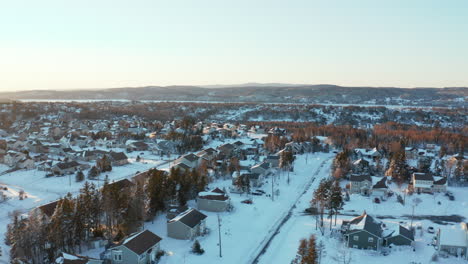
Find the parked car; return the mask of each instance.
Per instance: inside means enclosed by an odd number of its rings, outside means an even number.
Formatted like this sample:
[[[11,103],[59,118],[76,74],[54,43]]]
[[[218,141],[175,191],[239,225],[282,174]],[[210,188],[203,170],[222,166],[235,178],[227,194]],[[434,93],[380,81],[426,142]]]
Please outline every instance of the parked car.
[[[255,191],[251,193],[252,195],[259,196],[263,195],[263,193],[261,192]]]
[[[432,234],[436,232],[435,231],[434,227],[430,226],[427,228],[427,232]]]
[[[456,198],[452,195],[450,195],[448,196],[449,200],[454,201],[455,199]]]
[[[374,198],[374,203],[380,204],[380,199],[377,197]]]
[[[253,204],[253,201],[251,199],[247,199],[242,201],[241,202],[241,203],[248,204]]]

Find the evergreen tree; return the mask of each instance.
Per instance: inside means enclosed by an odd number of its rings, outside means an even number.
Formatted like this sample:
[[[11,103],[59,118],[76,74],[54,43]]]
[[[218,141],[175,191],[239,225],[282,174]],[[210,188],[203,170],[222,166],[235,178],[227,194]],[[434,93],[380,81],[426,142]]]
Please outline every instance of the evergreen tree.
[[[337,216],[341,207],[343,203],[342,190],[340,186],[338,181],[335,181],[331,189],[330,198],[330,212],[332,212],[335,216],[335,226],[337,221]],[[330,230],[331,228],[331,222],[330,224]]]
[[[323,215],[324,217],[325,208],[329,208],[330,204],[332,181],[326,179],[322,179],[320,183],[318,188],[314,191],[313,198],[311,202],[312,207],[315,207],[320,215],[320,229],[323,235],[324,233],[324,220]]]
[[[88,179],[96,179],[100,172],[99,171],[96,166],[93,166],[88,172]]]
[[[318,262],[318,255],[317,250],[316,239],[314,235],[311,235],[308,240],[306,239],[302,239],[301,238],[300,243],[296,257],[292,262],[291,264],[317,264]]]
[[[80,170],[76,172],[75,178],[76,182],[80,182],[83,181],[85,177],[82,171]]]
[[[403,149],[393,153],[388,170],[386,172],[386,176],[391,176],[393,180],[394,180],[399,184],[401,184],[408,180],[410,175],[409,176],[408,166],[407,166],[405,153]]]
[[[198,240],[195,240],[194,244],[192,246],[192,250],[191,252],[195,254],[200,255],[204,254],[205,251],[204,250],[201,246]]]
[[[165,200],[168,195],[167,183],[166,177],[164,171],[156,170],[152,170],[149,172],[150,176],[145,186],[145,190],[147,199],[147,211],[150,216],[155,216],[157,212],[161,211],[165,209]]]

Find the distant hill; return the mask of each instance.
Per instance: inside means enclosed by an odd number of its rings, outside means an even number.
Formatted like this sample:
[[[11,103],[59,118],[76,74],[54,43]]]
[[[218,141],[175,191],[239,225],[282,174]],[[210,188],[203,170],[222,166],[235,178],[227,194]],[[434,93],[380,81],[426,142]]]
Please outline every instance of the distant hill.
[[[0,93],[0,99],[65,100],[149,100],[176,101],[205,101],[228,102],[254,102],[277,103],[321,103],[344,104],[395,104],[441,106],[465,106],[468,98],[468,87],[440,88],[411,88],[377,87],[345,87],[334,85],[298,85],[276,84],[258,84],[257,83],[235,86],[207,86],[203,87],[195,86],[153,86],[130,88],[118,88],[87,90],[69,90],[65,91],[49,90],[38,90]]]

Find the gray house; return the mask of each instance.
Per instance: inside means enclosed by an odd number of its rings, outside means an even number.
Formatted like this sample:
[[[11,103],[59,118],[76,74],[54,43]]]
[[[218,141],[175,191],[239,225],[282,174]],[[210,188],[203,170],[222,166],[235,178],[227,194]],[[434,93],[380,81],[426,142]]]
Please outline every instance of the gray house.
[[[199,210],[203,210],[213,212],[221,212],[225,211],[229,208],[230,202],[229,196],[223,191],[218,188],[216,188],[208,192],[201,192],[198,194],[197,201],[197,206]]]
[[[167,235],[172,238],[181,239],[193,239],[198,236],[204,234],[206,231],[206,227],[205,220],[207,216],[195,209],[191,208],[172,219],[167,222]]]
[[[368,215],[364,211],[363,215],[357,217],[348,221],[343,221],[342,230],[347,246],[353,248],[362,249],[379,250],[383,243],[382,232],[383,234],[382,223],[374,218]]]
[[[394,245],[399,246],[413,246],[414,240],[414,236],[413,232],[412,232],[406,228],[400,225],[399,224],[398,228],[385,237],[385,245],[388,246]]]
[[[156,262],[156,256],[160,248],[160,241],[162,240],[160,237],[148,230],[145,230],[138,233],[131,235],[122,241],[121,244],[115,246],[109,249],[111,262],[113,264],[150,264]]]

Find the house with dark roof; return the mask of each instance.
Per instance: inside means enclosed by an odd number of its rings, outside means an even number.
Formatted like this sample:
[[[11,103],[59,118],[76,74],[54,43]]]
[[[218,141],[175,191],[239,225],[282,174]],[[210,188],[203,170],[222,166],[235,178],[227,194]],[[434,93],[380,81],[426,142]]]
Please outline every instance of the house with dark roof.
[[[89,165],[81,164],[75,161],[71,161],[67,162],[61,162],[52,167],[51,171],[58,175],[72,174],[79,170],[83,170],[90,166]]]
[[[388,194],[388,189],[387,182],[386,184],[387,178],[385,177],[383,177],[373,185],[371,190],[371,194],[373,197],[377,197],[385,200]]]
[[[216,188],[212,190],[207,192],[201,192],[198,194],[197,201],[197,206],[199,210],[203,210],[213,212],[222,212],[228,210],[228,209],[230,205],[230,200],[228,195],[222,190],[218,188]]]
[[[140,141],[134,141],[136,142],[132,142],[126,145],[126,148],[128,152],[135,151],[145,151],[149,149],[149,145],[144,142]]]
[[[192,239],[205,233],[206,231],[206,220],[207,216],[199,211],[193,208],[192,208],[167,221],[167,235],[172,238],[181,239]]]
[[[446,192],[447,179],[443,177],[435,177],[427,173],[413,173],[412,175],[410,189],[412,189],[414,192],[421,193]]]
[[[350,192],[351,194],[355,193],[359,193],[363,195],[370,195],[371,191],[372,183],[372,179],[369,175],[363,174],[358,175],[354,174],[350,176]]]
[[[280,156],[278,155],[269,155],[265,158],[264,162],[265,160],[265,162],[270,164],[270,167],[274,168],[278,168],[280,163]]]
[[[196,168],[198,167],[200,158],[196,155],[191,153],[183,156],[176,160],[175,163],[183,163],[192,169]]]
[[[109,154],[110,159],[111,161],[111,165],[114,166],[121,166],[129,163],[127,155],[123,152],[117,152],[111,151]]]
[[[356,217],[348,221],[343,221],[341,229],[344,234],[344,238],[346,242],[346,246],[359,249],[379,250],[383,244],[383,238],[382,236],[383,232],[382,223],[373,217],[369,216],[365,211],[361,216]]]
[[[54,213],[58,205],[61,200],[57,200],[52,202],[51,202],[37,207],[31,210],[29,214],[31,215],[35,215],[36,216],[41,215],[43,216],[45,221],[49,221]]]
[[[398,225],[398,227],[394,229],[396,230],[391,230],[388,235],[385,235],[384,242],[385,246],[389,246],[393,245],[400,246],[413,246],[414,242],[414,236],[413,232],[406,228],[401,225]]]
[[[154,263],[157,259],[157,255],[160,250],[160,241],[163,239],[152,232],[148,230],[145,230],[131,235],[126,238],[117,245],[112,247],[107,251],[111,251],[108,255],[112,264],[150,264]]]
[[[201,158],[206,160],[211,161],[215,159],[218,153],[215,149],[211,148],[207,148],[197,153],[197,156]]]

